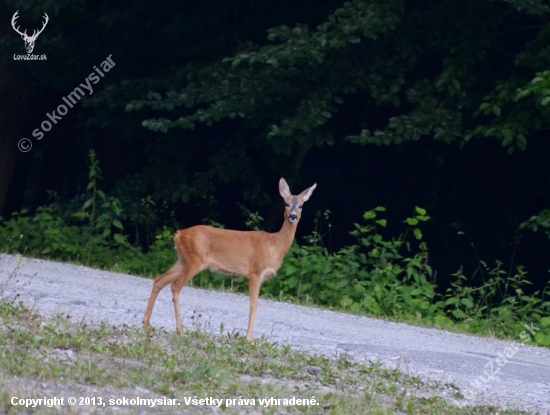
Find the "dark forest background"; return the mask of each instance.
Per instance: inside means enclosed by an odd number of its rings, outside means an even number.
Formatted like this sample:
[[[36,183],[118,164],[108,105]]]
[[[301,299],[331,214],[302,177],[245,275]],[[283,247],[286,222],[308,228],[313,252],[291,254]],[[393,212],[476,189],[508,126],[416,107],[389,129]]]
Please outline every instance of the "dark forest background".
[[[509,266],[524,265],[537,289],[547,285],[550,266],[550,242],[544,232],[519,227],[535,214],[543,222],[550,203],[550,105],[550,8],[543,0],[380,0],[351,2],[302,0],[244,1],[1,1],[0,6],[0,215],[8,219],[12,213],[60,201],[66,204],[84,197],[88,180],[88,152],[94,148],[103,173],[101,188],[122,202],[124,228],[133,244],[147,245],[147,238],[168,222],[188,227],[209,219],[234,229],[245,229],[240,203],[265,217],[264,230],[277,231],[282,221],[282,204],[276,183],[285,176],[295,194],[317,181],[318,187],[306,207],[298,232],[298,241],[313,230],[316,213],[330,210],[330,249],[336,250],[354,239],[349,233],[366,210],[385,205],[391,233],[419,205],[432,217],[423,230],[433,269],[438,271],[438,283],[444,285],[462,265],[465,275],[472,276],[481,263],[501,260]],[[39,141],[31,134],[109,54],[117,65]],[[37,40],[33,54],[47,54],[47,61],[14,61],[13,54],[25,54],[24,43],[9,23],[17,9],[22,31],[40,28],[46,12],[50,22]],[[21,137],[32,140],[32,150],[23,154],[16,146]]]

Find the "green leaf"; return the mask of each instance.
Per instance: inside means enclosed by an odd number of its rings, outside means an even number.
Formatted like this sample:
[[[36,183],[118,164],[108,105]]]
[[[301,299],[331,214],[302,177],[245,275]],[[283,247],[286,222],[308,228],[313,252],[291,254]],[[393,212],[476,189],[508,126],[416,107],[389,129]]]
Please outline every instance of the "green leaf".
[[[285,275],[288,276],[293,274],[297,272],[297,268],[291,265],[289,265],[285,267]]]
[[[534,337],[537,344],[541,346],[550,346],[550,335],[544,334],[546,333],[538,332],[540,333],[536,333]]]
[[[413,232],[413,233],[417,240],[421,240],[422,238],[422,232],[419,230],[421,229],[415,228]]]
[[[353,300],[347,296],[345,294],[340,301],[340,305],[343,307],[347,307],[353,304]]]
[[[415,208],[416,213],[423,216],[426,215],[427,211],[424,209],[417,206]]]
[[[122,230],[123,230],[123,227],[120,221],[116,219],[112,221],[113,226],[114,226]]]
[[[375,243],[380,243],[382,240],[382,236],[378,234],[377,234],[372,237],[374,238],[372,238]]]
[[[387,223],[387,220],[385,219],[379,219],[381,220],[377,220],[376,223],[383,227],[386,227]]]
[[[454,325],[453,321],[449,318],[445,316],[441,315],[439,315],[435,317],[434,320],[436,324],[442,327],[449,327]]]
[[[376,218],[376,213],[372,210],[364,213],[363,217],[365,220],[372,219]]]
[[[292,277],[287,281],[288,287],[292,289],[298,285],[298,279],[296,277]]]
[[[466,315],[463,311],[459,310],[453,310],[452,313],[456,318],[461,319],[466,317]]]
[[[550,317],[545,317],[540,319],[540,325],[544,328],[549,327],[550,325]]]
[[[84,204],[82,208],[83,210],[86,209],[93,203],[94,199],[92,198],[91,198],[87,200]]]
[[[113,237],[116,242],[120,244],[124,244],[126,242],[124,237],[120,234],[117,233],[116,235],[115,233]]]
[[[419,223],[418,219],[414,218],[407,218],[406,221],[409,226],[415,226]]]

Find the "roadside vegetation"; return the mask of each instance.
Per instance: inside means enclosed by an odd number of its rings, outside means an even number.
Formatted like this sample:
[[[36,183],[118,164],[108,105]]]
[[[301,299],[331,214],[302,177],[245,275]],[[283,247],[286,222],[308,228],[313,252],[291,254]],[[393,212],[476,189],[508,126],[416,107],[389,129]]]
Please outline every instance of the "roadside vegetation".
[[[16,300],[2,299],[0,306],[0,413],[7,413],[106,413],[142,413],[153,409],[157,413],[236,413],[386,414],[403,413],[414,414],[518,414],[517,410],[503,411],[493,406],[460,407],[447,403],[451,399],[460,401],[463,397],[454,385],[435,382],[426,383],[399,370],[385,368],[377,362],[359,364],[342,355],[330,358],[292,351],[290,347],[271,343],[262,338],[251,344],[236,333],[226,333],[221,326],[219,335],[213,335],[204,330],[198,314],[193,327],[184,336],[172,332],[154,331],[150,337],[142,330],[125,326],[117,327],[104,323],[97,327],[73,320],[69,314],[46,319]],[[49,398],[54,397],[65,399],[57,408],[40,405],[34,408],[22,407],[20,398]],[[123,398],[157,399],[171,404],[152,407],[124,404]],[[79,400],[73,405],[68,405],[68,397],[89,396],[89,401]],[[308,405],[292,405],[293,399],[309,399]],[[2,269],[5,280],[16,277],[15,271],[6,277],[6,270]],[[193,404],[189,399],[205,399],[202,405]],[[221,400],[214,404],[207,404],[209,398]]]
[[[384,207],[377,207],[365,212],[362,219],[351,232],[358,242],[333,252],[328,249],[325,241],[330,239],[330,211],[316,213],[314,232],[302,241],[295,241],[276,277],[262,286],[262,297],[344,311],[357,314],[499,338],[517,338],[527,322],[540,328],[534,338],[536,345],[550,347],[550,284],[542,291],[532,291],[527,270],[517,264],[487,263],[479,259],[475,275],[464,275],[461,267],[454,275],[443,277],[452,281],[446,290],[438,286],[436,276],[429,264],[429,249],[423,238],[422,225],[431,219],[428,212],[420,207],[411,207],[411,216],[404,220],[402,234],[388,235]],[[173,234],[179,226],[174,220],[160,228],[155,227],[154,214],[145,215],[142,210],[134,214],[124,211],[118,198],[106,195],[99,187],[102,172],[93,150],[89,156],[90,169],[87,193],[63,204],[55,198],[49,206],[40,207],[32,214],[26,211],[14,213],[11,218],[0,221],[0,246],[7,246],[6,251],[21,253],[30,256],[82,264],[103,269],[150,277],[163,273],[174,263]],[[244,278],[231,278],[203,272],[190,281],[190,286],[246,293],[248,287]],[[550,220],[546,211],[524,223],[524,227],[546,231],[550,238]],[[262,217],[243,208],[247,228],[260,230]],[[133,236],[126,232],[123,223],[134,228]],[[223,226],[209,218],[206,223],[215,226]],[[483,283],[471,286],[474,276]]]
[[[520,228],[550,235],[549,185],[550,57],[548,45],[550,6],[539,0],[413,2],[404,0],[267,2],[167,2],[59,2],[48,11],[56,28],[41,35],[37,53],[49,55],[48,65],[25,65],[15,60],[0,67],[0,126],[0,177],[0,214],[0,252],[67,262],[152,278],[169,269],[175,261],[173,234],[183,226],[175,219],[203,216],[205,224],[222,227],[236,216],[225,206],[229,192],[242,202],[244,229],[262,229],[263,218],[254,209],[276,209],[264,185],[281,173],[292,179],[315,177],[331,183],[319,211],[309,210],[303,221],[315,221],[312,234],[296,239],[278,274],[261,288],[262,297],[395,321],[502,339],[518,339],[526,324],[539,328],[531,341],[541,347],[550,347],[550,258],[547,238],[523,249],[535,252],[527,268],[517,263],[518,231],[509,259],[496,260],[508,246],[503,240]],[[494,407],[458,408],[445,402],[460,397],[453,385],[428,384],[374,362],[362,365],[341,356],[331,359],[297,353],[260,338],[254,347],[233,333],[207,334],[200,323],[185,337],[156,330],[151,338],[131,327],[86,326],[63,314],[53,319],[37,315],[30,305],[2,295],[18,272],[3,269],[0,259],[0,332],[0,413],[52,411],[14,408],[10,396],[58,395],[81,391],[80,396],[128,396],[134,394],[173,398],[216,396],[235,399],[315,397],[320,407],[224,407],[227,413],[259,412],[459,414],[507,413]],[[80,82],[105,55],[113,56],[118,66],[63,119],[51,110],[79,90]],[[189,282],[191,286],[246,294],[247,280],[202,273]],[[43,1],[0,0],[1,15],[24,14],[28,24],[45,14]],[[475,229],[488,251],[480,258],[473,242],[469,258],[449,245],[456,229]],[[7,57],[22,49],[21,36],[2,18],[0,48]],[[87,186],[79,181],[87,150],[93,145],[109,167],[109,184],[104,187],[98,157],[91,150]],[[40,125],[47,139],[33,141],[35,150],[19,155],[16,141]],[[363,210],[337,219],[346,222],[356,214],[355,224],[331,228],[330,202],[335,215],[348,202]],[[409,213],[395,221],[397,204],[409,206]],[[333,249],[331,231],[342,242],[350,233],[353,238]],[[460,264],[475,259],[476,269],[466,271]],[[44,204],[44,189],[52,189],[49,204]],[[442,245],[445,261],[432,247]],[[426,224],[434,223],[439,232],[430,232]],[[190,413],[211,410],[194,406]]]

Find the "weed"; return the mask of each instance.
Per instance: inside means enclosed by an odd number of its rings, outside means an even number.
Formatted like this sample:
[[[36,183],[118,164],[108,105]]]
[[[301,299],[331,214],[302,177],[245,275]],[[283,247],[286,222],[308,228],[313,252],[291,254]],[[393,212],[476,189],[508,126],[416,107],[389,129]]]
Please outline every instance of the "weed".
[[[454,275],[449,288],[444,292],[436,283],[436,275],[430,267],[428,244],[423,240],[422,225],[431,219],[426,210],[415,206],[411,216],[405,219],[403,232],[396,236],[386,235],[385,207],[378,207],[363,213],[363,223],[356,223],[351,233],[357,242],[332,253],[330,249],[330,211],[318,212],[314,220],[314,230],[301,245],[294,242],[278,273],[280,277],[268,280],[262,288],[262,295],[274,299],[324,307],[360,314],[478,334],[489,334],[504,338],[517,337],[525,323],[532,323],[543,328],[550,328],[550,302],[548,289],[527,295],[528,273],[522,266],[504,265],[497,261],[491,269],[479,258],[473,245],[478,267],[469,279],[464,275],[461,268]],[[28,251],[29,255],[91,265],[95,267],[145,276],[156,276],[169,269],[176,259],[173,247],[174,228],[164,227],[157,230],[151,243],[145,248],[130,244],[122,223],[125,213],[118,198],[108,197],[99,187],[102,172],[93,150],[89,157],[90,167],[87,193],[64,205],[57,201],[48,207],[42,206],[30,217],[26,211],[13,213],[9,220],[0,220],[0,243],[11,241],[11,249],[20,253]],[[247,292],[247,279],[222,276],[206,271],[191,279],[190,286]],[[544,212],[521,225],[536,230],[549,228],[548,212]],[[248,228],[260,229],[264,218],[242,206]],[[534,339],[539,346],[550,346],[549,330],[541,330]],[[136,219],[150,210],[143,208],[130,215]],[[472,286],[471,282],[478,272],[479,286]],[[224,227],[210,218],[207,222],[213,226]],[[210,200],[209,211],[215,211],[215,201]],[[151,228],[150,220],[154,215],[148,213],[146,221]],[[328,221],[325,234],[320,231]],[[328,249],[323,242],[328,235]]]
[[[178,409],[158,406],[157,410],[163,413],[181,413],[192,397],[223,399],[226,413],[256,413],[260,410],[266,413],[324,413],[339,414],[362,413],[385,414],[398,412],[440,414],[492,413],[488,407],[458,408],[448,404],[441,394],[452,386],[422,382],[395,369],[387,369],[377,362],[365,365],[350,361],[344,355],[333,360],[321,355],[312,356],[260,339],[253,346],[242,337],[231,335],[214,336],[200,330],[189,331],[184,335],[156,330],[151,338],[141,330],[104,324],[95,327],[75,323],[64,317],[45,318],[14,302],[0,301],[0,378],[6,393],[0,395],[0,412],[12,411],[11,398],[17,393],[12,385],[27,385],[25,397],[42,397],[43,393],[29,387],[38,381],[45,385],[64,384],[70,397],[80,388],[88,388],[87,394],[109,403],[109,398],[126,396],[130,393],[175,399],[180,403]],[[269,406],[266,400],[313,399],[318,405]],[[313,365],[321,369],[316,376],[309,375],[307,369]],[[36,407],[32,413],[48,413],[48,408]],[[88,412],[95,407],[91,404],[78,409]],[[54,393],[58,396],[64,395],[61,390]],[[518,413],[503,410],[502,414]],[[201,407],[188,408],[203,411]]]

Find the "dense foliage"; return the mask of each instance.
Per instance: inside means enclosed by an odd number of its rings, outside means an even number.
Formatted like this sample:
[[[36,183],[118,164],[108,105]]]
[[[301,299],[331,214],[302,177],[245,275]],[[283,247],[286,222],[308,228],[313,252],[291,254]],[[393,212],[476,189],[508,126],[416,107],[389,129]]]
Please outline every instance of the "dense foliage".
[[[437,285],[436,274],[431,268],[428,248],[421,227],[431,219],[424,208],[415,207],[412,216],[405,219],[405,231],[397,237],[388,238],[383,231],[389,223],[384,217],[385,208],[379,207],[364,213],[362,223],[356,223],[351,234],[357,242],[331,253],[323,244],[327,236],[320,233],[321,222],[330,221],[330,212],[318,213],[313,233],[302,244],[294,243],[276,277],[266,282],[262,289],[263,296],[398,320],[432,325],[443,328],[456,328],[461,331],[517,337],[527,321],[542,329],[533,338],[540,346],[550,346],[550,316],[550,293],[545,290],[528,295],[524,288],[530,284],[524,267],[505,269],[505,264],[498,262],[491,269],[480,260],[481,285],[473,288],[461,269],[455,274],[449,288],[445,291]],[[106,197],[97,185],[102,174],[94,152],[90,152],[89,197],[79,208],[78,201],[68,205],[55,204],[40,208],[31,217],[24,212],[13,214],[11,219],[2,221],[0,228],[0,240],[9,250],[57,260],[74,261],[98,267],[137,274],[155,276],[167,270],[174,263],[173,240],[174,229],[165,228],[156,235],[152,244],[145,251],[129,244],[120,221],[120,203],[116,198]],[[203,272],[190,281],[191,286],[233,290],[244,293],[249,285],[245,280]],[[257,229],[262,220],[260,216],[243,208],[248,218],[247,226]]]
[[[46,11],[51,21],[38,40],[36,52],[48,54],[47,62],[10,61],[11,54],[21,52],[23,43],[5,18],[0,27],[1,72],[0,111],[0,209],[5,217],[24,208],[33,209],[49,201],[45,189],[53,189],[64,202],[86,192],[84,157],[94,147],[104,164],[106,191],[120,201],[125,226],[134,228],[129,242],[145,245],[144,234],[151,238],[154,217],[170,222],[161,212],[171,210],[185,227],[208,216],[231,227],[239,226],[237,199],[261,208],[269,231],[278,227],[277,201],[271,186],[283,175],[292,184],[321,183],[315,207],[333,211],[335,246],[342,247],[352,242],[346,230],[368,206],[387,205],[393,224],[413,205],[427,206],[432,215],[430,241],[438,249],[433,258],[433,267],[446,275],[462,263],[472,273],[477,265],[465,263],[470,245],[457,242],[457,231],[470,233],[488,257],[503,259],[510,255],[508,247],[520,224],[549,206],[550,167],[547,163],[549,104],[548,5],[541,0],[389,1],[318,2],[281,0],[265,3],[238,0],[201,3],[165,0],[154,4],[145,1],[101,3],[65,0],[46,5],[40,1],[3,0],[0,4],[2,15],[8,17],[19,9],[23,28],[39,22]],[[99,62],[111,54],[117,66],[67,115],[26,154],[17,153],[17,139],[30,135],[69,92],[73,91]],[[522,232],[525,249],[517,250],[522,262],[528,263],[540,288],[546,282],[549,252],[537,237]]]
[[[550,143],[547,139],[550,123],[550,7],[542,0],[444,0],[298,1],[246,2],[242,0],[196,2],[165,0],[153,4],[143,0],[109,2],[0,0],[0,213],[0,240],[18,251],[146,275],[156,275],[171,264],[173,230],[202,222],[239,229],[243,222],[236,202],[246,203],[250,225],[264,216],[266,231],[280,226],[280,202],[272,185],[283,175],[293,187],[319,182],[319,189],[308,207],[313,211],[330,210],[330,215],[318,215],[314,225],[304,217],[298,238],[277,278],[267,283],[263,291],[271,297],[305,301],[355,312],[505,334],[515,333],[522,320],[536,321],[547,327],[550,218]],[[30,134],[104,58],[111,55],[117,66],[39,141],[34,139],[31,153],[17,152],[17,140]],[[15,61],[10,56],[24,52],[20,36],[11,28],[9,17],[18,9],[24,29],[47,12],[51,20],[36,46],[36,53],[47,53],[48,61]],[[240,289],[244,282],[208,275],[198,276],[193,284]],[[90,154],[89,172],[84,161],[93,147],[104,164],[100,172],[95,153]],[[548,345],[548,338],[540,332],[538,344]],[[398,227],[406,215],[407,231]],[[362,215],[365,222],[353,224]]]

